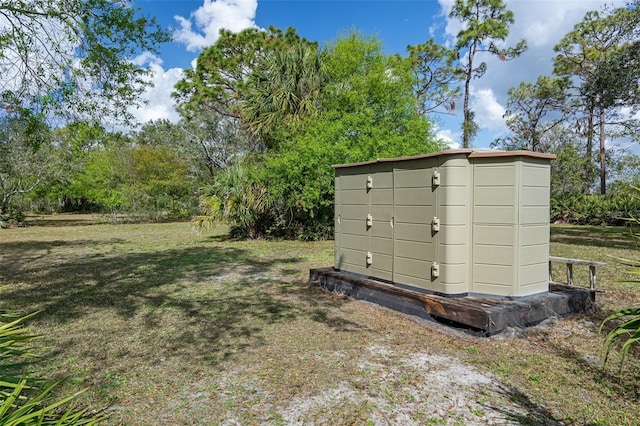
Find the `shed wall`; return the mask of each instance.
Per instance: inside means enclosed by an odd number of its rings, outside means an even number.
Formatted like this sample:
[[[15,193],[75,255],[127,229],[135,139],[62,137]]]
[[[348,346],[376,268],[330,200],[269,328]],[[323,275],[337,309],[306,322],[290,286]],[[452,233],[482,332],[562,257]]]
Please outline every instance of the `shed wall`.
[[[368,232],[365,220],[369,210],[368,195],[366,188],[366,172],[361,168],[344,169],[336,178],[336,197],[337,201],[336,216],[336,239],[339,247],[335,254],[335,265],[337,269],[368,275],[368,271],[365,262],[368,249]]]
[[[513,289],[517,276],[517,233],[518,177],[516,162],[502,159],[483,159],[473,162],[473,244],[472,284],[470,292],[506,296],[515,295]]]
[[[549,161],[533,160],[520,161],[521,173],[519,204],[519,236],[518,247],[519,251],[518,290],[518,295],[523,296],[548,291],[548,275],[549,241],[550,234],[549,219],[550,182],[549,176],[550,170]]]
[[[476,293],[503,296],[523,296],[548,291],[549,207],[549,160],[511,156],[471,158],[464,153],[454,155],[433,156],[376,163],[367,163],[336,169],[335,246],[335,268],[443,294],[457,294]],[[436,174],[440,182],[434,184]],[[439,228],[433,225],[439,220]]]

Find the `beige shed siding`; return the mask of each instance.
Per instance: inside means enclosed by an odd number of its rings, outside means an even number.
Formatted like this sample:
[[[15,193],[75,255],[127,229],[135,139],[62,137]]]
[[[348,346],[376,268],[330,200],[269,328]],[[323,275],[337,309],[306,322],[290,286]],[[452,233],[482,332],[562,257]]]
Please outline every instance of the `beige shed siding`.
[[[394,169],[394,252],[393,281],[409,285],[413,285],[431,291],[436,291],[437,283],[431,277],[431,266],[436,259],[437,237],[432,234],[431,227],[431,222],[437,211],[436,194],[432,184],[432,176],[437,167],[437,158],[428,158],[396,163]]]
[[[372,254],[372,258],[373,262],[369,268],[369,275],[386,280],[392,280],[393,260],[394,249],[393,244],[393,230],[392,226],[394,197],[393,190],[393,164],[377,164],[371,166],[369,174],[372,178],[372,187],[369,191],[370,203],[370,213],[373,219],[373,223],[369,231],[370,236],[369,243],[369,250]]]
[[[337,173],[334,180],[334,249],[334,269],[340,269],[341,241],[341,233],[342,235],[340,220],[340,199],[341,201],[340,192],[340,179]]]
[[[516,164],[510,159],[489,159],[472,160],[474,177],[473,194],[473,259],[471,292],[509,296],[513,295],[513,285],[517,276],[517,256],[514,252],[516,237],[515,225],[517,221],[517,171]]]
[[[518,287],[518,295],[523,296],[548,291],[549,224],[550,172],[549,161],[531,159],[527,161],[521,161],[520,210],[519,223],[520,227],[519,238],[519,267],[517,283]]]
[[[523,296],[548,291],[549,191],[549,164],[547,160],[514,157],[512,158],[474,160],[474,188],[473,275],[472,292],[509,296]]]
[[[481,293],[502,296],[523,296],[548,291],[549,207],[549,161],[553,156],[522,152],[513,153],[460,150],[441,154],[419,156],[414,158],[381,160],[346,166],[336,166],[335,263],[336,268],[445,294]],[[431,277],[433,262],[439,263],[440,277]],[[440,231],[433,231],[431,223],[435,216],[440,220]],[[441,185],[432,185],[433,174],[438,171]],[[366,226],[367,214],[372,215],[372,226]],[[367,176],[372,177],[372,188],[367,190]],[[372,264],[367,266],[367,252],[372,253]]]
[[[336,263],[340,269],[363,274],[367,274],[366,256],[368,251],[369,241],[368,231],[366,227],[366,216],[369,212],[368,197],[366,185],[367,174],[363,173],[363,168],[355,168],[342,171],[336,178],[337,182],[336,188],[338,208],[337,210],[340,233],[339,237],[340,251],[336,255]]]
[[[470,189],[472,181],[471,167],[465,154],[440,158],[439,171],[441,178],[441,183],[437,190],[438,209],[437,214],[441,224],[438,234],[438,249],[436,257],[440,265],[440,275],[437,291],[446,294],[460,294],[469,292],[469,283],[471,278],[468,266],[470,258],[471,245],[470,240]]]

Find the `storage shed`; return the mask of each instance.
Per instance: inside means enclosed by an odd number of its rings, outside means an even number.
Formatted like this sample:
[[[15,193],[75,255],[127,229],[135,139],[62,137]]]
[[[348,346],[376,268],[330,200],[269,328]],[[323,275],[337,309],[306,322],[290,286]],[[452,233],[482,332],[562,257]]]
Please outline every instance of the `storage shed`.
[[[387,281],[416,290],[451,296],[475,294],[509,297],[528,296],[548,291],[550,163],[554,155],[520,151],[504,151],[461,149],[417,156],[335,166],[335,256],[334,269]]]

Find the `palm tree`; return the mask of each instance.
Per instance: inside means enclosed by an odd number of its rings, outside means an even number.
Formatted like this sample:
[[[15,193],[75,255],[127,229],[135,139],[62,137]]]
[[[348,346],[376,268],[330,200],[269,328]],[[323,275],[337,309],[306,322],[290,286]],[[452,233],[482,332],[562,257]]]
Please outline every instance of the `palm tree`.
[[[317,46],[305,43],[298,44],[275,51],[258,67],[254,70],[248,80],[247,94],[241,105],[242,116],[244,124],[249,131],[263,140],[268,148],[276,147],[278,143],[277,132],[283,125],[298,123],[302,118],[315,114],[319,109],[319,95],[326,76],[326,70],[323,59],[323,53],[319,52]]]

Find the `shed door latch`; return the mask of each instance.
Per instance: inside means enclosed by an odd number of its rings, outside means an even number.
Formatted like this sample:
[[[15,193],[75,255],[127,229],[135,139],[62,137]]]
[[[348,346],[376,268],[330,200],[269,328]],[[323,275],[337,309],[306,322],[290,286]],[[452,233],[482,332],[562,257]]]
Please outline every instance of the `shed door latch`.
[[[367,214],[366,223],[367,227],[371,227],[373,222],[373,219],[371,214]]]
[[[367,175],[367,179],[366,186],[367,190],[373,189],[372,188],[373,186],[372,177],[370,174],[368,177]]]
[[[435,170],[433,173],[432,178],[432,185],[435,186],[439,186],[440,184],[440,175],[439,171]]]
[[[432,230],[434,232],[439,232],[440,230],[440,219],[437,217],[433,217],[431,224]]]
[[[370,266],[372,263],[372,254],[371,252],[367,252],[366,258],[366,262],[367,266]]]
[[[438,278],[440,274],[439,266],[440,266],[437,262],[433,262],[431,268],[431,274],[432,278]]]

